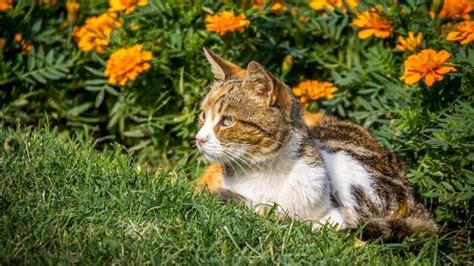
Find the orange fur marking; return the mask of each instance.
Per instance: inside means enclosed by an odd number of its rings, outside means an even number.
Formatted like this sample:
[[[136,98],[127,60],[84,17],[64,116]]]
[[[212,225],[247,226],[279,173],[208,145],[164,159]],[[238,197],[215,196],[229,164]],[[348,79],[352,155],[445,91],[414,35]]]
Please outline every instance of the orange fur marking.
[[[223,170],[221,166],[217,164],[210,164],[205,170],[203,174],[199,179],[197,183],[197,187],[198,189],[202,188],[206,188],[209,192],[214,193],[219,191],[223,186]]]
[[[320,112],[319,113],[315,113],[308,111],[304,110],[303,115],[304,122],[309,129],[310,127],[310,129],[316,126],[323,120],[324,116],[324,114]]]
[[[410,209],[407,203],[408,202],[402,202],[401,204],[400,202],[399,208],[393,212],[390,216],[392,218],[402,218],[407,217]]]

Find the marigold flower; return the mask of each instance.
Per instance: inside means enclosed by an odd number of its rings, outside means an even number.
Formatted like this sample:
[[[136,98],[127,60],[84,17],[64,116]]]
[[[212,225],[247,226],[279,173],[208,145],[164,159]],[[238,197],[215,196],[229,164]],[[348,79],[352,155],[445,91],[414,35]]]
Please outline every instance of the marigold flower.
[[[79,48],[84,52],[88,52],[94,49],[99,53],[103,53],[105,47],[109,45],[111,33],[117,28],[121,27],[121,21],[117,19],[117,14],[108,12],[99,16],[91,17],[86,20],[84,25],[80,29],[75,29],[74,34],[77,43]]]
[[[324,7],[325,8],[332,11],[336,8],[333,7],[336,6],[345,12],[347,11],[346,7],[343,2],[343,0],[311,0],[309,3],[310,8],[317,11],[324,10]],[[346,0],[347,5],[353,10],[358,6],[359,2],[359,0]]]
[[[337,91],[337,89],[333,83],[327,82],[323,82],[315,80],[308,80],[299,83],[296,87],[292,89],[294,94],[299,97],[300,103],[304,106],[308,105],[311,100],[314,101],[323,98],[325,98],[329,100],[333,98],[333,93]]]
[[[68,0],[65,5],[66,5],[66,7],[68,19],[71,23],[75,22],[77,18],[77,13],[80,7],[79,2],[78,4],[76,0]]]
[[[18,43],[21,48],[22,52],[22,54],[29,54],[32,49],[32,42],[29,40],[24,39],[23,34],[21,33],[16,33],[14,36],[13,40]]]
[[[21,46],[22,54],[25,54],[26,55],[30,53],[33,47],[32,42],[30,41],[26,41],[26,40],[21,42]]]
[[[469,19],[470,17],[470,13],[473,11],[474,7],[474,2],[471,0],[444,0],[443,6],[439,14],[439,17],[442,18],[448,17],[453,19],[460,18],[465,19]]]
[[[446,39],[449,41],[459,42],[463,45],[468,44],[474,41],[474,21],[470,20],[469,21],[465,21],[457,23],[455,26],[455,30],[454,30],[447,35]]]
[[[122,48],[112,53],[107,61],[106,66],[104,73],[107,78],[108,76],[108,82],[113,85],[119,85],[123,86],[130,80],[135,80],[139,73],[143,72],[149,69],[152,66],[148,63],[152,58],[152,54],[150,51],[146,51],[142,50],[142,45],[137,44],[129,48]]]
[[[396,46],[397,49],[401,51],[416,51],[421,45],[423,37],[423,33],[418,33],[415,37],[414,33],[410,31],[407,38],[400,36],[398,38],[398,42]]]
[[[369,10],[371,11],[366,11],[361,13],[357,15],[356,19],[352,22],[352,26],[361,29],[358,34],[359,39],[366,39],[373,35],[377,38],[385,38],[389,37],[392,31],[392,27],[389,21],[374,10]]]
[[[250,21],[246,19],[246,15],[242,14],[235,16],[233,11],[224,11],[214,15],[207,15],[205,20],[206,24],[206,30],[210,32],[215,32],[219,34],[219,35],[223,35],[228,32],[243,31],[249,24],[250,26]]]
[[[407,58],[404,63],[404,73],[401,78],[405,83],[410,85],[419,82],[422,78],[427,86],[432,86],[435,82],[443,79],[443,75],[447,73],[456,71],[455,67],[449,66],[448,60],[452,54],[444,50],[438,51],[431,49],[424,49],[420,53],[412,55]]]
[[[252,8],[257,9],[262,9],[264,6],[266,2],[271,2],[270,9],[272,12],[277,13],[283,12],[287,10],[287,6],[281,1],[283,0],[276,0],[272,1],[264,0],[253,0],[254,4],[253,4]]]
[[[12,9],[13,5],[13,0],[0,0],[0,11],[8,11],[6,10]]]
[[[148,0],[109,0],[109,7],[110,5],[109,11],[115,12],[117,11],[119,12],[124,11],[126,15],[134,11],[136,7],[140,6],[142,7],[147,5],[148,4]]]
[[[17,42],[21,42],[23,40],[23,36],[22,33],[16,33],[14,36],[14,41]]]

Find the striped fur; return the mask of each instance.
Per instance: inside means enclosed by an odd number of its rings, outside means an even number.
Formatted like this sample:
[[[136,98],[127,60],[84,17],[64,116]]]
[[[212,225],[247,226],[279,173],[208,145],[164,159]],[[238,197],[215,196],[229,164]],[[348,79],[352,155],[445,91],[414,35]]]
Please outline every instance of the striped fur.
[[[213,165],[200,180],[200,185],[207,185],[211,192],[221,195],[224,199],[241,200],[260,211],[276,203],[280,212],[296,219],[313,221],[315,228],[326,222],[337,224],[342,228],[346,227],[355,228],[365,224],[363,237],[369,239],[381,237],[386,241],[397,241],[415,233],[427,235],[436,233],[436,225],[422,204],[416,201],[414,193],[407,180],[403,164],[395,155],[384,148],[363,127],[322,114],[302,113],[296,99],[286,85],[277,79],[256,62],[251,62],[245,70],[205,50],[217,79],[201,105],[202,113],[197,137],[199,149]]]

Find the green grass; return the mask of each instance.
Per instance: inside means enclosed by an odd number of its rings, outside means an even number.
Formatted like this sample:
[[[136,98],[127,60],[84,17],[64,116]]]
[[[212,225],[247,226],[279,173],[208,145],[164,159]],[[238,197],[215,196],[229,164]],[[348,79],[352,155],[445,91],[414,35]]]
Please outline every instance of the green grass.
[[[391,264],[395,265],[411,263],[435,264],[455,261],[470,254],[449,250],[450,241],[443,237],[408,241],[401,244],[384,244],[372,243],[364,245],[355,235],[326,228],[318,232],[312,232],[306,224],[285,220],[275,220],[272,215],[260,216],[242,206],[221,205],[214,197],[205,194],[193,195],[193,184],[189,176],[196,174],[197,165],[192,161],[169,172],[162,171],[152,175],[143,170],[116,146],[101,152],[94,151],[90,142],[78,144],[46,130],[20,130],[0,129],[0,249],[0,264],[117,263],[187,263],[278,263],[345,264]]]

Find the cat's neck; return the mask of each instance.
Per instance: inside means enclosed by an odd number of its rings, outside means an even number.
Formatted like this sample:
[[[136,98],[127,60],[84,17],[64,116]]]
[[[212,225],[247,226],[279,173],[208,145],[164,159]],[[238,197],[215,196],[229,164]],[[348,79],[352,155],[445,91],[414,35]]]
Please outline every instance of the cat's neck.
[[[309,131],[302,129],[294,129],[290,134],[290,138],[287,143],[282,146],[276,153],[263,159],[259,158],[255,160],[250,160],[238,159],[223,165],[224,175],[227,179],[238,179],[240,180],[248,178],[267,176],[277,172],[282,174],[278,176],[285,176],[285,173],[291,172],[297,162],[301,160],[303,147],[305,149],[310,148],[307,147],[315,144],[311,141],[307,142],[310,138]]]

